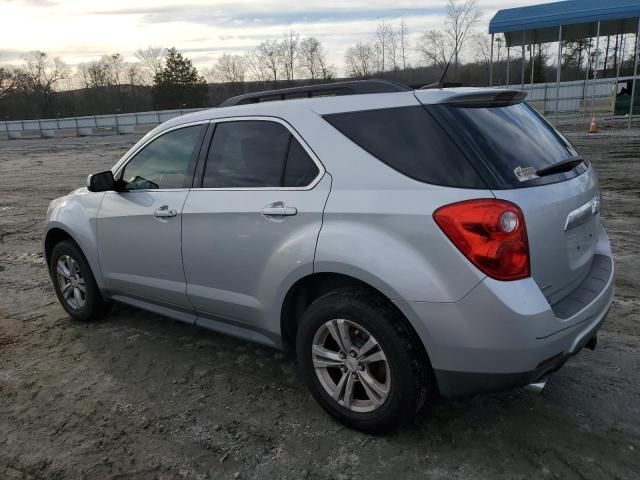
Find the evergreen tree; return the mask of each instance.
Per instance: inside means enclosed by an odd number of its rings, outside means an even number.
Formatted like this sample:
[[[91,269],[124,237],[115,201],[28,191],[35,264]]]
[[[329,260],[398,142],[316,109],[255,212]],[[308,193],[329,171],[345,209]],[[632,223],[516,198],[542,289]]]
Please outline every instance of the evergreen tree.
[[[154,106],[159,109],[168,109],[202,107],[207,103],[208,87],[204,77],[200,76],[190,60],[186,58],[174,48],[169,48],[167,52],[164,64],[154,76],[154,85],[152,91]]]

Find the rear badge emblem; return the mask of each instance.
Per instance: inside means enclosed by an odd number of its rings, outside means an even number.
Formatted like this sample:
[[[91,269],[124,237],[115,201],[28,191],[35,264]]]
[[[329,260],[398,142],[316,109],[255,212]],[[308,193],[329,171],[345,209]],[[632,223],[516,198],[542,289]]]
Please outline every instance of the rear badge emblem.
[[[592,213],[594,214],[599,213],[601,204],[601,196],[599,192],[594,198],[592,201]]]
[[[584,223],[593,215],[597,214],[600,210],[600,206],[601,202],[599,193],[589,201],[583,205],[570,212],[567,216],[564,229],[565,231]]]

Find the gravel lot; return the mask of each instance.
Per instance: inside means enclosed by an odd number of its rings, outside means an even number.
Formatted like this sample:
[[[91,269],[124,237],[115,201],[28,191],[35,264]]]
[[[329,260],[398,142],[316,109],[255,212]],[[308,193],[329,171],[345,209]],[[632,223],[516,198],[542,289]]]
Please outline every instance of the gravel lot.
[[[347,430],[324,413],[299,382],[294,361],[277,352],[120,305],[109,318],[96,324],[73,323],[56,301],[40,252],[42,222],[49,201],[84,183],[87,174],[109,168],[138,138],[133,136],[0,141],[0,478],[168,478],[206,479],[211,478],[505,478],[640,478],[640,256],[640,128],[630,132],[607,129],[596,135],[583,134],[584,124],[563,123],[564,130],[599,172],[604,200],[603,215],[617,258],[616,299],[595,352],[583,351],[552,377],[542,396],[520,390],[457,401],[441,401],[423,411],[411,425],[391,435],[373,437]]]

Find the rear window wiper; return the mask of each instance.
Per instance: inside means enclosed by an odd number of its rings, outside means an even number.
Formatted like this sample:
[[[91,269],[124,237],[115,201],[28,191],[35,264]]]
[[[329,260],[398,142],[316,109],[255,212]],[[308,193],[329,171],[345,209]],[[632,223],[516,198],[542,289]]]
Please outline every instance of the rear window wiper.
[[[536,171],[536,175],[540,177],[562,172],[568,171],[585,162],[582,157],[574,157],[569,159],[561,161]]]

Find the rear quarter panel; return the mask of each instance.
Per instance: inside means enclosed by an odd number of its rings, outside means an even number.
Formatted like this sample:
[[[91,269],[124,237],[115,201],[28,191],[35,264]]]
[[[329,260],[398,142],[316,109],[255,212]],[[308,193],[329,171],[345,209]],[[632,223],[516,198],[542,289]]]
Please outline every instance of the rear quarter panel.
[[[362,280],[379,290],[393,301],[454,302],[459,300],[481,281],[485,276],[468,261],[450,242],[435,223],[432,217],[433,211],[441,205],[471,198],[480,198],[490,196],[489,192],[421,188],[396,190],[333,190],[328,201],[316,251],[315,271],[342,273]]]
[[[442,205],[474,198],[494,198],[489,190],[462,189],[436,186],[414,180],[394,170],[349,140],[318,115],[308,115],[294,123],[312,147],[333,179],[331,190],[324,212],[323,223],[318,241],[314,265],[314,272],[333,272],[349,275],[368,283],[393,300],[440,302],[454,302],[460,299],[485,277],[453,245],[435,223],[432,216],[433,212]]]

